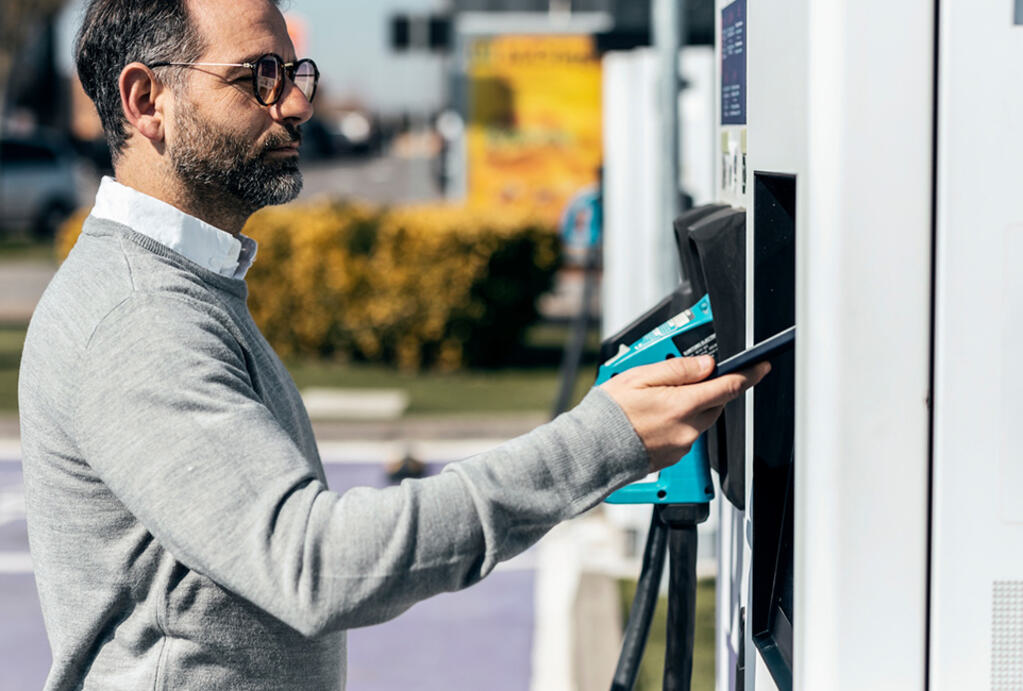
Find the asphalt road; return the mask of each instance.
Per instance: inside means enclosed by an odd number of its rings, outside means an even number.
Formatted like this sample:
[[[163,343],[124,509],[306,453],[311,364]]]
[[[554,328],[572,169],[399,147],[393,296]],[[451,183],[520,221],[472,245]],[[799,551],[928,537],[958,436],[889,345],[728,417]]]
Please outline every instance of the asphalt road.
[[[531,657],[534,627],[534,572],[531,552],[527,552],[466,591],[441,595],[421,603],[391,622],[349,632],[348,687],[362,691],[390,691],[413,688],[423,691],[448,691],[452,689],[487,689],[491,691],[519,691],[529,688],[532,666]],[[27,542],[20,459],[0,458],[0,691],[18,691],[41,688],[51,660],[27,550]],[[325,458],[329,487],[340,492],[355,486],[384,486],[386,481],[380,463],[337,463]],[[442,464],[430,463],[429,472],[438,472]]]
[[[409,158],[394,156],[382,156],[372,158],[323,161],[312,161],[301,165],[303,176],[303,190],[299,197],[299,201],[324,197],[356,199],[377,204],[392,204],[428,201],[439,198],[440,192],[432,172],[430,158]]]
[[[0,264],[0,321],[13,323],[26,322],[56,269],[56,264],[50,262],[35,260],[5,261]]]

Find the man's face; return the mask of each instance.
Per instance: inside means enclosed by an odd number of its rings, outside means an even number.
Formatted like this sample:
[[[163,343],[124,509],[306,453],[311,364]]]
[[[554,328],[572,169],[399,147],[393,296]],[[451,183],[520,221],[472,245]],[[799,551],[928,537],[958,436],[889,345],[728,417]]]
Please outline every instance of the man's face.
[[[211,198],[227,193],[250,210],[293,200],[301,190],[302,178],[298,168],[299,125],[311,116],[312,106],[288,79],[280,101],[270,106],[259,105],[252,92],[251,71],[246,68],[200,67],[190,69],[183,87],[177,93],[166,152],[181,183],[198,199],[215,201]],[[267,0],[194,0],[190,5],[191,16],[209,46],[198,62],[238,63],[252,61],[264,53],[276,53],[289,62],[296,58],[282,15]]]
[[[221,193],[230,194],[247,207],[254,210],[266,206],[286,203],[297,197],[302,187],[302,176],[299,170],[297,151],[293,154],[280,150],[297,144],[300,137],[298,126],[287,123],[278,131],[272,130],[256,140],[247,132],[237,132],[228,126],[206,119],[197,108],[187,107],[176,110],[175,125],[178,135],[176,144],[168,149],[170,160],[180,180],[197,196]]]

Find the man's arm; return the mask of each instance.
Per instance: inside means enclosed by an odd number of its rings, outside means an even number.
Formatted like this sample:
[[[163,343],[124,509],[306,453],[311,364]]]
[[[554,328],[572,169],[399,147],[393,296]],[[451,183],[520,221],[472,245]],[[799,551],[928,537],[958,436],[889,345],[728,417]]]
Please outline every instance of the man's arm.
[[[362,488],[339,495],[326,489],[311,465],[253,390],[243,351],[224,324],[183,300],[137,294],[110,314],[93,335],[84,358],[76,410],[76,434],[84,458],[121,502],[178,561],[247,599],[306,635],[386,621],[431,594],[458,589],[481,579],[499,561],[520,552],[558,522],[593,505],[608,492],[646,473],[650,459],[625,414],[603,391],[593,392],[577,409],[530,434],[451,468],[440,475],[381,490]]]

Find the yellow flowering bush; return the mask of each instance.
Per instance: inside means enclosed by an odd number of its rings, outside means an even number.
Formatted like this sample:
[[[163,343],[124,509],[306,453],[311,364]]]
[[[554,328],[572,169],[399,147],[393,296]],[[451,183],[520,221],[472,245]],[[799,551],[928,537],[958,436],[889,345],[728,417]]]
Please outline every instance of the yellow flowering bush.
[[[251,217],[243,232],[259,242],[257,258],[248,274],[250,312],[272,345],[283,356],[339,357],[393,363],[409,370],[429,365],[450,370],[466,365],[498,365],[536,317],[536,299],[550,287],[561,256],[555,230],[530,218],[452,205],[426,205],[381,209],[357,204],[323,202],[264,209]],[[81,228],[82,214],[70,219],[58,238],[58,252],[65,257]]]
[[[77,210],[63,222],[57,231],[55,239],[55,252],[59,261],[63,260],[71,250],[77,239],[85,219],[92,208],[86,207]]]

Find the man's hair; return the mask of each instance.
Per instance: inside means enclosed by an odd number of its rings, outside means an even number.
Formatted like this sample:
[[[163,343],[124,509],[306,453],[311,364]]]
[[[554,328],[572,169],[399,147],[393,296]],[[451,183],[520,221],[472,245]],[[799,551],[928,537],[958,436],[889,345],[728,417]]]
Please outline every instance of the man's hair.
[[[123,114],[119,86],[119,75],[127,64],[137,61],[147,65],[157,62],[189,62],[197,60],[205,49],[205,41],[190,19],[185,0],[91,0],[85,11],[83,22],[77,37],[75,55],[77,72],[86,93],[95,103],[113,159],[118,159],[128,138],[127,121]],[[172,87],[181,85],[184,76],[180,70],[167,70],[166,80]]]

